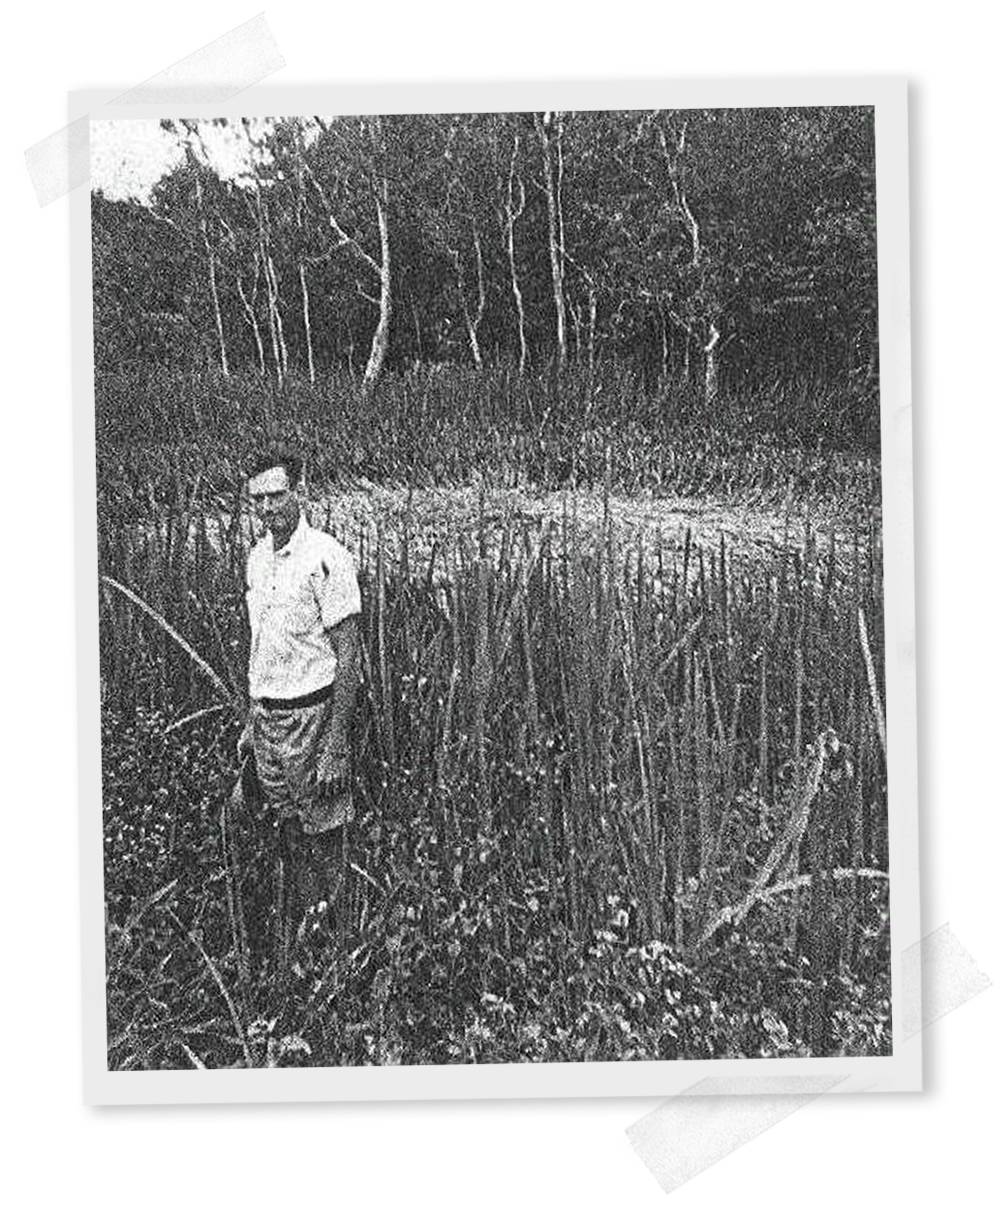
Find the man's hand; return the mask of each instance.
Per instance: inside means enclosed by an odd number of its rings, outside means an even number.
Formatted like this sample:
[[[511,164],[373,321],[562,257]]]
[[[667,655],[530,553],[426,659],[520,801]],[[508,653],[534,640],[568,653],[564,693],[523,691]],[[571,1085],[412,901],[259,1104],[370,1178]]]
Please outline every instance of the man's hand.
[[[337,671],[333,686],[331,705],[333,715],[324,748],[319,757],[317,783],[320,795],[331,802],[343,795],[350,796],[351,788],[348,733],[358,688],[359,642],[359,624],[357,615],[350,615],[328,631],[337,660]]]
[[[337,756],[322,758],[317,775],[317,789],[321,798],[331,802],[341,795],[350,791],[351,785],[349,760],[347,756]]]

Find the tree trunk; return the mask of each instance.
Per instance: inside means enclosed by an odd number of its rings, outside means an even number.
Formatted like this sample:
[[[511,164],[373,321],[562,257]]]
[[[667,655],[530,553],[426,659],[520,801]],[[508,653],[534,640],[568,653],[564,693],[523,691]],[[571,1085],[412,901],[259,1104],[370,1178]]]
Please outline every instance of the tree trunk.
[[[413,320],[416,343],[417,363],[423,363],[424,359],[423,336],[419,316],[418,308],[415,302],[411,302],[411,309]]]
[[[482,370],[483,363],[477,335],[477,324],[470,311],[465,292],[459,253],[455,251],[451,252],[459,296],[459,301],[470,350],[474,365],[477,370]]]
[[[557,367],[561,372],[565,367],[567,357],[566,334],[566,316],[563,281],[563,266],[560,253],[561,239],[561,200],[558,195],[552,160],[552,152],[548,132],[548,127],[552,117],[551,113],[539,114],[535,113],[535,124],[542,151],[548,219],[549,248],[554,301],[556,313]]]
[[[310,305],[309,295],[305,272],[304,262],[300,261],[299,266],[299,274],[302,299],[303,320],[307,355],[307,360],[310,383],[315,385],[315,369],[311,330]]]
[[[369,134],[373,160],[371,171],[371,188],[376,208],[380,247],[380,261],[376,259],[365,250],[358,241],[344,230],[322,186],[313,172],[308,171],[308,177],[320,198],[337,241],[331,251],[341,247],[349,248],[379,279],[379,298],[371,298],[357,285],[359,294],[378,307],[379,315],[363,376],[362,389],[367,393],[373,389],[383,369],[388,352],[392,314],[391,265],[388,218],[389,189],[386,168],[384,134],[381,119],[377,117]],[[331,124],[314,118],[321,131],[329,132]],[[349,355],[350,370],[353,374],[353,331]]]
[[[525,206],[525,193],[521,177],[517,174],[517,182],[519,193],[519,200],[516,209],[513,200],[514,190],[515,168],[519,145],[519,137],[515,134],[508,179],[506,208],[507,248],[512,291],[514,296],[517,315],[519,349],[518,376],[524,375],[527,359],[527,347],[525,331],[525,317],[523,299],[516,264],[514,229],[516,221],[522,216]]]
[[[711,407],[716,403],[718,394],[718,362],[717,345],[721,334],[714,319],[709,326],[709,338],[704,347],[705,359],[705,400],[707,405]]]
[[[247,196],[247,205],[255,220],[257,228],[257,252],[262,270],[266,293],[268,326],[273,360],[278,384],[282,383],[287,370],[287,349],[284,338],[283,325],[279,305],[279,284],[270,248],[269,220],[259,179],[253,192]],[[251,195],[256,206],[251,204]]]
[[[296,224],[299,232],[300,248],[304,248],[306,232],[306,191],[304,173],[304,132],[302,122],[295,124],[294,136],[296,196]],[[300,250],[298,268],[302,308],[303,323],[310,383],[315,385],[315,364],[312,339],[310,301],[305,267],[308,257]],[[317,262],[314,258],[311,262]]]
[[[228,377],[229,371],[226,343],[217,286],[214,253],[209,249],[208,256],[209,281],[218,340],[221,368],[223,375]]]
[[[237,272],[237,290],[244,310],[245,320],[250,327],[253,335],[257,354],[259,371],[261,376],[266,376],[266,366],[264,348],[255,306],[259,273],[259,265],[255,258],[255,275],[253,292],[250,299],[247,298],[243,285],[241,275]]]
[[[282,382],[287,371],[287,349],[284,338],[282,320],[279,307],[278,284],[272,258],[269,252],[262,247],[262,255],[268,302],[268,315],[272,349],[278,382]]]
[[[225,336],[218,293],[215,263],[215,256],[208,234],[207,220],[205,216],[201,181],[196,174],[196,196],[199,215],[199,223],[208,263],[208,279],[217,337],[221,369],[223,376],[229,377],[228,359]]]
[[[485,310],[486,298],[483,259],[478,227],[474,219],[473,224],[473,243],[476,263],[477,305],[470,335],[470,344],[477,369],[482,369],[483,363],[478,337],[478,332]]]
[[[284,334],[283,320],[280,307],[280,299],[277,276],[273,258],[269,256],[269,267],[273,283],[274,291],[275,320],[282,366],[282,374],[287,376],[288,366],[288,354],[287,345]]]
[[[483,361],[475,324],[466,306],[463,301],[463,310],[470,350],[474,365],[477,371],[483,370]]]
[[[588,374],[593,378],[595,367],[595,351],[598,308],[597,292],[593,284],[588,282],[588,299],[589,315],[588,338]]]
[[[391,267],[387,210],[388,202],[388,181],[383,177],[375,194],[380,242],[380,255],[379,276],[380,280],[379,307],[379,316],[363,378],[363,388],[367,393],[373,389],[382,371],[388,350],[392,307],[391,296]]]
[[[473,244],[476,263],[477,281],[477,301],[475,313],[470,310],[466,293],[460,251],[456,248],[449,248],[456,279],[460,305],[466,329],[471,354],[476,370],[483,370],[483,360],[478,335],[478,331],[485,309],[485,287],[482,252],[478,229],[473,221]]]
[[[568,305],[569,313],[573,329],[574,353],[576,361],[578,364],[582,355],[582,316],[580,307],[570,302]]]

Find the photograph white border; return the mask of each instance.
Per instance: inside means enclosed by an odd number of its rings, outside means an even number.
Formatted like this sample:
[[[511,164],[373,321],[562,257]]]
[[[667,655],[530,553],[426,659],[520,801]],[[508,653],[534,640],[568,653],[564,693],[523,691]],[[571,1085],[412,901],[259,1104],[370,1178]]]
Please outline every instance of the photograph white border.
[[[911,1091],[922,1088],[921,1033],[904,1040],[899,1019],[919,1017],[920,974],[903,977],[903,952],[920,942],[911,404],[910,393],[908,162],[906,86],[904,80],[884,77],[809,79],[771,77],[766,79],[349,85],[284,88],[258,86],[226,101],[189,100],[207,90],[161,89],[136,104],[137,93],[75,92],[70,97],[70,119],[273,116],[303,114],[462,112],[548,109],[589,110],[864,105],[875,109],[877,231],[889,808],[890,926],[894,1047],[892,1056],[870,1057],[276,1069],[108,1071],[106,1038],[102,809],[101,805],[95,437],[89,188],[80,187],[70,195],[79,769],[81,862],[84,1097],[90,1104],[122,1104],[666,1096],[684,1091],[709,1076],[719,1082],[719,1092],[810,1092],[821,1077],[830,1092]]]

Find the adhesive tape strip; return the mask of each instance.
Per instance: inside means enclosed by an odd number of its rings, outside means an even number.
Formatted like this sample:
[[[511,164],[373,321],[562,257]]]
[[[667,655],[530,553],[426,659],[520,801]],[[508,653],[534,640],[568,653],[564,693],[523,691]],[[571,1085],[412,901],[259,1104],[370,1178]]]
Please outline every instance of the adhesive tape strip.
[[[903,996],[899,1033],[905,1042],[991,985],[990,979],[977,965],[967,950],[953,934],[949,925],[945,924],[905,950],[902,956]]]
[[[810,1078],[773,1077],[764,1079],[709,1077],[670,1099],[626,1129],[633,1148],[667,1194],[848,1078],[842,1076],[827,1075]]]
[[[285,62],[264,17],[261,13],[101,107],[95,114],[84,115],[31,146],[25,152],[26,165],[40,205],[45,206],[88,180],[90,173],[89,146],[89,122],[93,116],[112,117],[115,105],[215,102],[233,96],[284,66]]]
[[[810,1078],[709,1077],[669,1099],[626,1129],[634,1150],[666,1192],[670,1192],[847,1079],[837,1074]],[[903,1007],[898,1030],[902,1042],[909,1041],[927,1027],[983,991],[991,983],[946,924],[903,952]]]

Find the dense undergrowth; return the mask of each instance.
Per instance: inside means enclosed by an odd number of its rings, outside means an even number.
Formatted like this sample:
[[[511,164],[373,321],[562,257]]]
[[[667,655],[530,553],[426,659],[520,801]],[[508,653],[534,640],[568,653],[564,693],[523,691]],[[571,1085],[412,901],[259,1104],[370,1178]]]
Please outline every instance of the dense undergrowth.
[[[479,373],[452,366],[388,377],[369,395],[346,373],[315,385],[289,376],[281,387],[250,374],[226,378],[155,370],[99,378],[97,400],[98,482],[104,506],[134,514],[190,505],[197,499],[228,500],[240,491],[246,456],[276,432],[297,444],[306,456],[314,486],[357,480],[412,485],[456,485],[480,480],[541,488],[605,485],[615,492],[738,497],[778,503],[808,499],[869,508],[880,496],[878,398],[863,389],[803,381],[793,386],[777,382],[723,395],[708,408],[696,382],[668,382],[652,394],[625,370],[568,371],[561,377],[519,376],[505,368]]]

